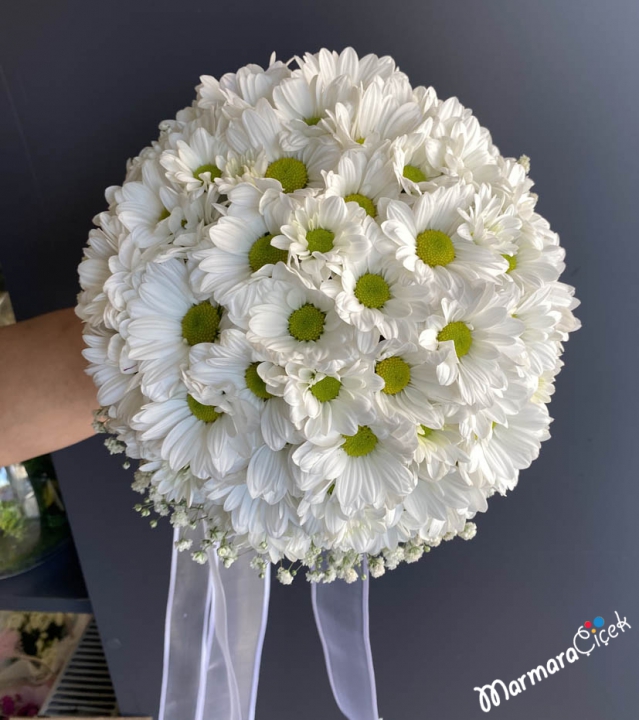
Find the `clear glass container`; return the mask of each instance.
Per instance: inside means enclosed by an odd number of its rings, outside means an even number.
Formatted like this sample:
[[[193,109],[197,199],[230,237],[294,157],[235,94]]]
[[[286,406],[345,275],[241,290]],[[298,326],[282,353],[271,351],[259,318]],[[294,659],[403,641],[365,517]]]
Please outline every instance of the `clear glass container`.
[[[51,458],[46,455],[28,461],[0,468],[0,578],[12,576],[28,570],[39,564],[69,541],[70,531],[64,506],[62,501]]]

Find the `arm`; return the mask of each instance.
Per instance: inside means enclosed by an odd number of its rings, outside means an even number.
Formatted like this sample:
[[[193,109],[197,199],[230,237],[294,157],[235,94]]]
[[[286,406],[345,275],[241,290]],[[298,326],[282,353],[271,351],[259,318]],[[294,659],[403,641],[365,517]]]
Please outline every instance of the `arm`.
[[[81,353],[84,348],[81,322],[72,309],[66,309],[0,328],[0,467],[59,449],[75,443],[92,435],[93,412],[98,406],[95,387],[92,380],[84,372],[86,363]]]

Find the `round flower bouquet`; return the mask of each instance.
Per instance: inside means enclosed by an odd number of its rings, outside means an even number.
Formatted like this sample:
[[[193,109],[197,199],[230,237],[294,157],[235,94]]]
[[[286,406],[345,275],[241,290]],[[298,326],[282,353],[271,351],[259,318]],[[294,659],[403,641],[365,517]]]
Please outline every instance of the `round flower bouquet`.
[[[456,98],[440,100],[433,88],[414,87],[389,57],[362,57],[349,48],[340,54],[323,50],[285,63],[273,60],[266,70],[252,64],[219,80],[203,75],[193,104],[161,124],[159,138],[128,163],[124,184],[107,189],[108,210],[97,215],[79,271],[82,289],[77,312],[85,323],[86,357],[98,390],[97,427],[111,434],[106,446],[140,462],[133,487],[146,496],[138,510],[170,517],[175,527],[205,525],[201,546],[184,539],[178,544],[203,562],[213,548],[226,566],[248,551],[259,574],[273,562],[285,584],[303,567],[310,581],[355,580],[367,564],[373,577],[455,536],[471,538],[476,528],[470,521],[493,494],[510,491],[549,435],[549,403],[567,334],[578,327],[572,288],[558,281],[565,264],[557,235],[536,211],[528,158],[503,158],[486,130]]]

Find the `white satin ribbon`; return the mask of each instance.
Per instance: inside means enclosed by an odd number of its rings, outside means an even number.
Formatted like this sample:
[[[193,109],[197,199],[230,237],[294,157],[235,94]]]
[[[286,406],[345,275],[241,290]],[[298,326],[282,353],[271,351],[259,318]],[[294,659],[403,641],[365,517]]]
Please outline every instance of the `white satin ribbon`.
[[[266,626],[270,589],[270,574],[263,581],[250,566],[251,554],[241,555],[230,568],[222,570],[215,550],[209,551],[209,561],[205,566],[195,563],[188,552],[179,553],[174,544],[181,539],[191,539],[196,548],[203,537],[202,526],[195,529],[175,530],[165,629],[164,661],[159,720],[254,720],[261,654]]]
[[[179,553],[174,545],[181,539],[191,539],[195,548],[203,538],[203,528],[175,530],[165,630],[164,661],[159,720],[254,720],[262,649],[266,627],[270,592],[270,565],[264,580],[250,566],[251,554],[241,555],[229,569],[222,568],[215,549],[209,550],[209,561],[205,566],[195,563],[188,552]],[[330,584],[312,584],[312,604],[326,662],[330,682],[338,707],[349,720],[378,720],[375,680],[369,638],[368,596],[369,586],[367,580],[350,584],[338,580]]]
[[[326,584],[312,583],[312,601],[315,618],[324,653],[329,679],[337,705],[348,720],[379,720],[376,687],[369,633],[369,585],[367,564],[364,560],[363,569],[367,579],[349,584],[339,580]]]

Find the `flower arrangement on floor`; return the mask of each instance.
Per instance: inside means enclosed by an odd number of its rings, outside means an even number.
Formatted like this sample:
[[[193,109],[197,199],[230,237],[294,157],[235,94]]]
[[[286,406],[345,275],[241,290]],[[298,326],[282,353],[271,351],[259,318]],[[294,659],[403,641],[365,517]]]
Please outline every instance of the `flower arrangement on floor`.
[[[446,538],[474,536],[472,519],[494,493],[506,494],[538,454],[551,420],[547,409],[567,334],[576,329],[574,288],[559,282],[565,256],[557,235],[536,211],[528,158],[503,158],[486,130],[456,98],[440,100],[433,88],[413,87],[390,57],[358,56],[351,48],[339,54],[325,50],[283,63],[273,59],[266,70],[252,64],[219,79],[203,75],[193,104],[160,125],[160,137],[129,162],[124,184],[107,190],[108,210],[97,215],[79,271],[81,285],[77,313],[85,323],[86,357],[98,390],[97,428],[112,434],[106,446],[140,462],[133,487],[147,498],[137,507],[146,517],[154,510],[180,527],[205,522],[207,532],[202,548],[179,542],[202,562],[213,545],[227,566],[247,548],[255,553],[254,567],[263,573],[268,563],[280,563],[278,578],[287,584],[303,565],[310,581],[356,580],[364,556],[374,577],[404,560],[413,561]]]
[[[73,649],[79,636],[86,624],[86,616],[58,613],[26,612],[0,612],[0,718],[35,716],[46,699],[58,675]]]

